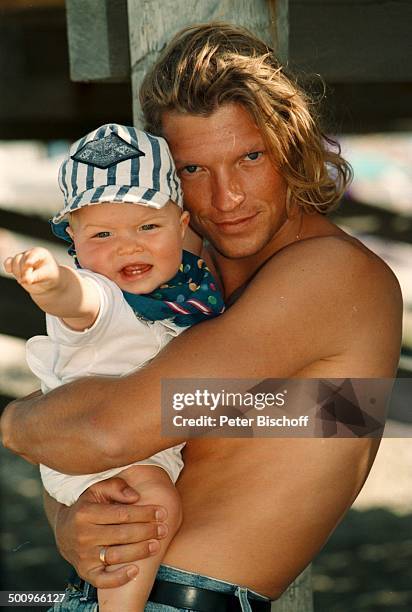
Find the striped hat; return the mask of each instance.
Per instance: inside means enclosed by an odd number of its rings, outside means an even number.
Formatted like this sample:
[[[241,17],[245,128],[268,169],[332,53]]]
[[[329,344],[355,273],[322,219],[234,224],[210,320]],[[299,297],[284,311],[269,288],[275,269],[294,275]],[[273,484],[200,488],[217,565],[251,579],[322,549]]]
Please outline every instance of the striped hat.
[[[183,208],[183,197],[178,176],[167,143],[164,139],[136,129],[132,127],[115,124],[106,124],[91,132],[73,144],[59,170],[59,185],[64,195],[64,206],[51,220],[53,232],[60,237],[69,240],[66,230],[67,224],[66,215],[84,206],[101,203],[134,203],[160,209],[170,200]]]

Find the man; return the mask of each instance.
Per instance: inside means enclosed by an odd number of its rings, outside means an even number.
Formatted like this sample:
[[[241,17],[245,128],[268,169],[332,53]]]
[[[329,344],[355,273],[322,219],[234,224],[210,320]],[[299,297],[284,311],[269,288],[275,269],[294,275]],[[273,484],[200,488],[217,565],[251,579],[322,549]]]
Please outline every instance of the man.
[[[164,135],[168,141],[178,169],[193,227],[210,245],[205,256],[219,279],[230,307],[224,315],[190,329],[168,346],[145,370],[122,379],[90,379],[77,381],[42,398],[36,396],[10,405],[3,417],[4,445],[28,459],[70,473],[92,472],[126,464],[183,441],[160,436],[160,380],[167,378],[287,378],[392,377],[397,369],[401,332],[401,298],[397,280],[381,260],[326,219],[324,214],[340,197],[351,175],[347,164],[322,133],[309,111],[309,101],[278,64],[267,46],[243,29],[221,23],[186,28],[171,42],[142,85],[141,99],[147,130]],[[361,489],[379,445],[374,439],[222,439],[190,439],[186,446],[184,471],[178,483],[185,518],[164,559],[168,566],[229,582],[245,611],[244,586],[275,600],[313,558]],[[161,512],[155,522],[155,508],[144,506],[144,496],[138,498],[117,479],[99,484],[94,497],[86,495],[69,509],[47,500],[47,510],[61,552],[86,580],[98,587],[118,586],[137,575],[133,562],[156,551],[156,541],[168,527]],[[209,606],[216,584],[206,586],[197,575],[197,585],[205,586],[208,609],[226,609],[224,604]],[[127,567],[108,574],[101,563],[130,563]],[[185,587],[178,587],[177,602],[186,596]],[[262,603],[250,596],[252,610]],[[95,504],[95,498],[120,504]]]

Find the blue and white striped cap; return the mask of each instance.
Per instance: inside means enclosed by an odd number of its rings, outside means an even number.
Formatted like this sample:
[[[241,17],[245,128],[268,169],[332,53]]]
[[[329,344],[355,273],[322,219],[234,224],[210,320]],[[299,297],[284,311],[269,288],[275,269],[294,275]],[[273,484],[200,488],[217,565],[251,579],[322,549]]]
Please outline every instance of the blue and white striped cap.
[[[67,223],[64,219],[67,214],[87,205],[109,202],[134,203],[160,209],[170,200],[183,208],[183,197],[179,180],[167,142],[162,138],[134,128],[117,124],[106,124],[91,132],[73,144],[59,170],[59,185],[64,195],[65,205],[51,220],[54,233],[66,239],[65,230]]]

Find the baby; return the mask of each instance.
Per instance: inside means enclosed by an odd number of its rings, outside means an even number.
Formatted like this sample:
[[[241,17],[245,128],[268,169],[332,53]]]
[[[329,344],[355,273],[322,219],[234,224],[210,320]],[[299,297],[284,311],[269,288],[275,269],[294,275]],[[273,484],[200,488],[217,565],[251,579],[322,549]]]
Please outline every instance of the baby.
[[[88,375],[123,375],[141,367],[150,360],[174,337],[196,322],[218,315],[224,308],[222,298],[204,261],[191,253],[182,250],[183,240],[188,230],[189,213],[182,210],[183,200],[179,181],[166,141],[131,127],[108,123],[73,144],[59,171],[59,184],[65,198],[65,206],[52,220],[53,233],[73,243],[71,251],[75,257],[77,269],[59,265],[47,249],[36,247],[7,259],[4,265],[46,314],[47,336],[36,336],[27,342],[27,359],[32,370],[41,379],[43,393],[76,378]],[[91,484],[118,475],[141,494],[139,503],[163,505],[168,511],[168,536],[161,541],[161,553],[139,562],[139,574],[135,580],[122,587],[98,590],[99,612],[137,612],[143,610],[161,560],[181,521],[180,501],[174,485],[183,467],[181,445],[165,450],[145,460],[96,474],[70,476],[59,473],[45,466],[40,468],[45,489],[59,502],[71,506]],[[105,563],[106,549],[100,550],[100,562]],[[106,571],[119,567],[110,565]]]

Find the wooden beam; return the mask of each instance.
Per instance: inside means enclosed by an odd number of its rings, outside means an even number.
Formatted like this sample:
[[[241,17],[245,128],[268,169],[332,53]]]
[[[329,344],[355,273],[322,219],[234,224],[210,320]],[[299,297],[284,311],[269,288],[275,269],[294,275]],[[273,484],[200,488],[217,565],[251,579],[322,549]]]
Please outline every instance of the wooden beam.
[[[276,54],[280,62],[284,64],[287,63],[289,56],[289,4],[290,0],[268,0],[268,5],[270,17],[270,46],[276,50]],[[257,31],[256,34],[260,35]]]
[[[130,76],[129,44],[127,14],[127,0],[66,0],[68,38],[70,57],[70,72],[72,81],[99,81],[120,82],[129,80]]]

